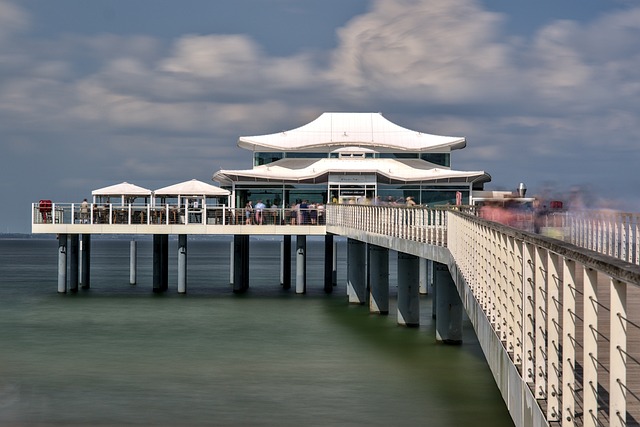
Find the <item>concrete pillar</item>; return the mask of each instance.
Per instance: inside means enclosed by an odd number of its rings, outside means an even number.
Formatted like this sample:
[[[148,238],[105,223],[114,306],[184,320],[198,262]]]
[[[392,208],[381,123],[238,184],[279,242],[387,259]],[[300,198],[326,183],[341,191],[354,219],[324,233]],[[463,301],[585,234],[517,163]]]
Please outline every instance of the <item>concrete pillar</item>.
[[[229,268],[230,276],[229,282],[232,287],[233,287],[234,281],[234,252],[235,242],[233,239],[230,243],[230,270]]]
[[[333,283],[333,261],[334,239],[334,234],[327,233],[325,237],[324,252],[324,289],[325,293],[332,293],[334,284]]]
[[[436,341],[451,344],[462,344],[462,331],[463,307],[454,282],[448,269],[447,265],[434,262],[434,288],[438,288],[435,296],[436,300]]]
[[[153,292],[163,292],[168,290],[168,235],[153,235]]]
[[[369,268],[370,282],[371,280],[369,306],[370,312],[385,315],[389,313],[389,250],[386,248],[369,244],[369,257],[370,261]]]
[[[243,293],[247,291],[249,287],[249,253],[250,255],[249,247],[249,235],[234,235],[234,268],[233,291],[235,293]]]
[[[130,243],[130,285],[136,285],[137,281],[137,243],[134,239]]]
[[[281,285],[284,287],[282,288],[287,290],[291,288],[291,235],[283,235],[283,241],[281,247]]]
[[[296,243],[297,247],[296,252],[296,294],[302,294],[306,293],[306,235],[297,235]]]
[[[80,250],[81,255],[80,270],[80,282],[82,289],[90,289],[90,270],[91,248],[91,234],[83,234],[82,236]]]
[[[332,282],[333,286],[337,286],[337,271],[338,257],[337,242],[334,238],[333,245],[333,249],[332,256],[333,254],[332,271]]]
[[[419,258],[419,291],[421,295],[428,295],[428,270],[427,259],[423,258]]]
[[[353,239],[348,239],[347,244],[347,291],[350,304],[365,304],[366,300],[366,243]]]
[[[187,235],[181,233],[178,237],[178,294],[185,294],[187,291]]]
[[[57,236],[59,245],[58,250],[58,293],[66,293],[67,265],[67,234],[61,234]]]
[[[419,260],[417,256],[404,253],[398,252],[397,272],[398,280],[397,311],[397,324],[413,327],[411,326],[419,326],[420,315],[419,310]]]
[[[69,282],[68,287],[70,291],[74,293],[78,291],[79,279],[79,234],[72,234],[68,236],[68,251],[69,273]]]
[[[429,277],[431,289],[432,297],[431,295],[432,301],[432,318],[436,320],[436,315],[437,311],[436,307],[437,299],[437,293],[435,277],[435,262],[429,259]]]

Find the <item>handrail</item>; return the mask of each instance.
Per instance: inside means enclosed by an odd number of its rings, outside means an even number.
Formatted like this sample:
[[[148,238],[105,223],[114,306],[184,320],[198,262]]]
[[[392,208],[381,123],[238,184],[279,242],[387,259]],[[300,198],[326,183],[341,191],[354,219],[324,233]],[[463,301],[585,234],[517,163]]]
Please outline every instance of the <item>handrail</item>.
[[[303,225],[307,226],[324,225],[326,217],[324,209],[310,208],[306,209],[276,208],[253,209],[249,211],[244,208],[232,208],[222,205],[204,205],[197,207],[189,207],[167,204],[89,204],[83,208],[82,203],[54,203],[49,207],[41,208],[38,203],[32,203],[32,225],[47,224],[76,225],[96,224],[109,225],[187,225],[191,224],[214,225]]]
[[[637,314],[627,309],[627,294],[637,290],[640,285],[640,267],[619,257],[601,253],[568,242],[510,227],[469,214],[457,207],[410,207],[350,205],[328,205],[327,210],[327,224],[330,230],[342,230],[347,234],[382,235],[424,244],[437,245],[448,249],[459,271],[515,366],[537,400],[546,401],[546,417],[549,422],[564,420],[563,425],[575,425],[581,414],[590,414],[585,423],[609,420],[610,425],[625,425],[627,414],[639,419],[640,405],[626,401],[627,390],[640,390],[639,380],[627,373],[640,361],[640,349],[628,339],[628,325],[638,323]]]

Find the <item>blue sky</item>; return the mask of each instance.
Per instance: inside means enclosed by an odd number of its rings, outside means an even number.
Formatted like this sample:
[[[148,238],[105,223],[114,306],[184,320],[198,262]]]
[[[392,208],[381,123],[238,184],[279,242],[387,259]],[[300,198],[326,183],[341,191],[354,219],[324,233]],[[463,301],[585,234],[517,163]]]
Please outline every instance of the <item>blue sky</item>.
[[[510,0],[218,0],[129,0],[123,3],[111,0],[0,0],[0,196],[5,200],[0,210],[0,232],[29,232],[30,203],[45,198],[60,202],[80,201],[96,188],[127,181],[152,189],[193,178],[208,181],[216,169],[250,168],[251,154],[236,147],[237,136],[269,133],[301,126],[326,111],[379,112],[400,125],[423,132],[467,137],[468,147],[452,154],[454,169],[487,171],[493,178],[489,189],[512,189],[524,181],[532,194],[549,194],[562,198],[573,188],[583,188],[591,205],[640,212],[638,193],[640,78],[640,7],[637,1],[613,0],[516,1]]]

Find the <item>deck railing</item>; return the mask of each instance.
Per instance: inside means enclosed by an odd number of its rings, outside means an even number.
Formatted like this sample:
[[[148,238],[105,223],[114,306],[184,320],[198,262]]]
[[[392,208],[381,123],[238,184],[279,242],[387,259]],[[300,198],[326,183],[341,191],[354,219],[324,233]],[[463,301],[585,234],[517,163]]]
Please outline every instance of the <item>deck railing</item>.
[[[577,212],[567,215],[566,222],[567,232],[567,241],[581,247],[635,264],[640,266],[640,214],[609,211],[586,211]]]
[[[38,203],[32,203],[32,224],[70,224],[139,225],[143,224],[152,225],[177,225],[181,224],[226,225],[324,225],[325,221],[324,209],[312,209],[268,208],[248,211],[243,208],[233,208],[222,206],[180,207],[173,205],[129,204],[125,205],[109,204],[90,204],[84,209],[81,203],[53,203],[49,205],[42,206]]]
[[[557,240],[485,220],[462,212],[456,208],[411,208],[384,206],[333,205],[327,208],[327,225],[352,228],[363,232],[385,235],[448,248],[474,297],[521,376],[543,408],[548,422],[556,422],[563,426],[637,425],[640,414],[640,268],[618,259],[584,250]]]

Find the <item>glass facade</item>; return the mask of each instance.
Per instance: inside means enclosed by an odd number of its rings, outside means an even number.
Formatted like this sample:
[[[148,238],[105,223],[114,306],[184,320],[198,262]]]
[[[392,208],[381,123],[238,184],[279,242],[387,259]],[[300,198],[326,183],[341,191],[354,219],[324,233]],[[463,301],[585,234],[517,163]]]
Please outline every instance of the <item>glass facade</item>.
[[[286,158],[303,158],[307,159],[360,157],[361,158],[383,158],[406,159],[421,159],[440,166],[446,167],[450,167],[450,153],[409,153],[405,152],[397,153],[374,153],[370,152],[364,153],[339,153],[335,152],[331,153],[321,152],[254,152],[254,166],[264,165]]]

